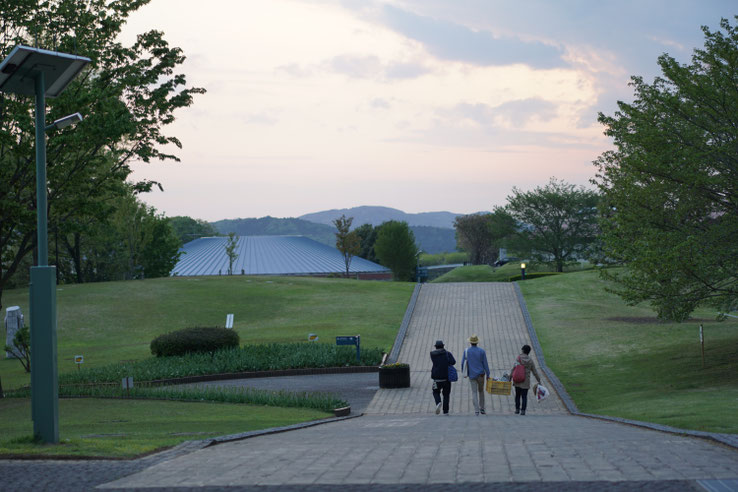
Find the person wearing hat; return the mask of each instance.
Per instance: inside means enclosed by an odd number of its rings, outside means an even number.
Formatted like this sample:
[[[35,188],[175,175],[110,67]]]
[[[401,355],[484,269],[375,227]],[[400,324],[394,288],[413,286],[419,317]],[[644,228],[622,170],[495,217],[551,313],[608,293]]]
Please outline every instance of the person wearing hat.
[[[472,335],[469,339],[470,346],[465,350],[462,358],[461,369],[464,376],[469,378],[471,389],[472,400],[475,411],[475,415],[485,414],[485,376],[489,380],[490,374],[486,353],[483,349],[477,346],[480,338],[476,335]]]
[[[431,377],[433,380],[432,391],[436,406],[435,414],[439,414],[442,407],[444,415],[448,415],[449,411],[449,402],[451,386],[451,382],[449,379],[449,366],[455,365],[456,361],[451,353],[445,350],[443,341],[438,339],[435,343],[435,350],[431,351],[430,355],[433,365],[431,373]],[[443,399],[440,398],[442,393]]]

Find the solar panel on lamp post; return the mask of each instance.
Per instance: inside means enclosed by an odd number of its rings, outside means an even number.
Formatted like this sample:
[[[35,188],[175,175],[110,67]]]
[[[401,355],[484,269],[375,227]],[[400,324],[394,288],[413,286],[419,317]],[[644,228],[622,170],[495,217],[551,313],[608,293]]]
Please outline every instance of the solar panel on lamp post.
[[[36,266],[31,268],[30,302],[31,322],[31,393],[34,436],[47,443],[59,443],[58,411],[58,387],[56,337],[56,267],[48,265],[46,149],[45,132],[48,128],[45,123],[45,97],[57,97],[91,60],[89,58],[19,45],[0,64],[0,92],[35,96],[36,178],[37,240],[38,261]],[[81,115],[76,113],[55,122],[50,128],[60,128],[81,120]]]

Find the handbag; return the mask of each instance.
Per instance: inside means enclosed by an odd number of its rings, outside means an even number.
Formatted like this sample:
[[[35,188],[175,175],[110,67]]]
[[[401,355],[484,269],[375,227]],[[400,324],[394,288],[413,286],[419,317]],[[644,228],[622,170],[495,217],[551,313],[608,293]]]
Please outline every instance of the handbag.
[[[448,368],[448,379],[450,382],[454,382],[458,381],[458,374],[456,369],[453,365],[449,365]],[[448,353],[447,355],[447,360],[448,358]]]

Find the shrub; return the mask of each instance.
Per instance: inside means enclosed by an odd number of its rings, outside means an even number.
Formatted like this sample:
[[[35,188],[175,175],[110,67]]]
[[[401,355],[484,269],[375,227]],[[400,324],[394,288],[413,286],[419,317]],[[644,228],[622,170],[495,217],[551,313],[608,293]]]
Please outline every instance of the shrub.
[[[213,352],[227,348],[238,347],[240,343],[240,338],[234,330],[221,327],[192,327],[160,335],[150,343],[151,353],[157,357],[178,356],[189,353],[206,352]]]

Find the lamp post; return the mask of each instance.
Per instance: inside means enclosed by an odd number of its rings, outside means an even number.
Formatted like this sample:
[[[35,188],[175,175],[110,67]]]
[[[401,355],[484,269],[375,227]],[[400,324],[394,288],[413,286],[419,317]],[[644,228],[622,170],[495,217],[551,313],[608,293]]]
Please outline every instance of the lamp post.
[[[525,263],[521,263],[520,265],[521,269],[521,280],[525,280],[525,273],[526,265]]]
[[[77,113],[56,121],[47,127],[45,123],[45,97],[57,97],[91,60],[85,57],[39,49],[20,45],[15,47],[0,65],[0,92],[35,96],[36,183],[37,239],[37,266],[31,267],[30,300],[31,324],[31,392],[34,435],[47,443],[59,443],[58,414],[58,389],[56,331],[56,268],[48,265],[47,206],[46,150],[45,131],[54,128],[61,128],[81,120],[81,115]]]

